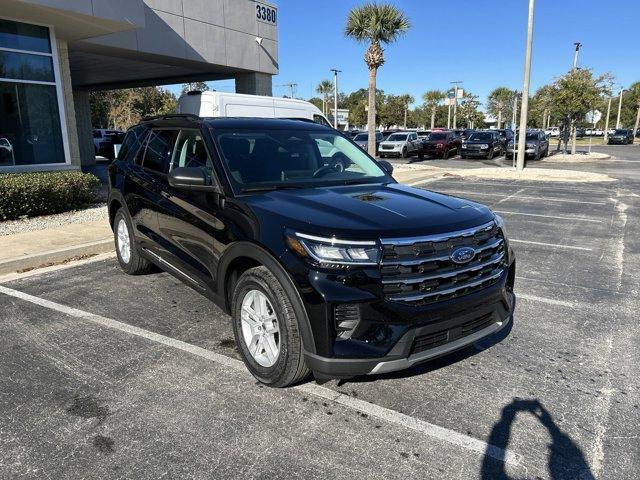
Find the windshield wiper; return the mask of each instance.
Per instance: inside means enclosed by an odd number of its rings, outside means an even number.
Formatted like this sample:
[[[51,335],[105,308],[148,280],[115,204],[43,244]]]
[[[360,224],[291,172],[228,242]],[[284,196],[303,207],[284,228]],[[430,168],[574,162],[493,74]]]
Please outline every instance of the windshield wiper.
[[[242,192],[253,192],[270,191],[292,189],[300,189],[309,188],[301,185],[289,184],[287,185],[274,185],[258,186],[242,188]]]

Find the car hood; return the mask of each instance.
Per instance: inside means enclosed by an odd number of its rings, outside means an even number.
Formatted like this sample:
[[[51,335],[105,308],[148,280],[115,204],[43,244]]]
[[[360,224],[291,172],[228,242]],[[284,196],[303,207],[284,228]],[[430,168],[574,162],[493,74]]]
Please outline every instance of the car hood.
[[[283,228],[290,228],[306,233],[350,239],[375,239],[383,237],[416,236],[442,233],[469,228],[491,221],[494,217],[489,208],[474,202],[394,183],[382,184],[328,187],[299,190],[282,190],[242,197],[255,212],[258,218],[263,218],[271,224],[280,223]]]
[[[404,140],[402,141],[383,141],[379,143],[382,145],[390,145],[395,146],[402,145],[407,142]]]

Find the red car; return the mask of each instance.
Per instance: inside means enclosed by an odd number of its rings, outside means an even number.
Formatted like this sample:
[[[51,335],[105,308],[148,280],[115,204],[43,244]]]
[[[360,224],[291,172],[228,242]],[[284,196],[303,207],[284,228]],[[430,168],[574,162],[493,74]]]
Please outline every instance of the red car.
[[[454,154],[459,154],[461,146],[461,139],[454,131],[448,130],[434,130],[430,135],[423,140],[420,148],[417,153],[419,158],[423,158],[425,154],[432,157],[440,157],[447,160],[453,151]]]

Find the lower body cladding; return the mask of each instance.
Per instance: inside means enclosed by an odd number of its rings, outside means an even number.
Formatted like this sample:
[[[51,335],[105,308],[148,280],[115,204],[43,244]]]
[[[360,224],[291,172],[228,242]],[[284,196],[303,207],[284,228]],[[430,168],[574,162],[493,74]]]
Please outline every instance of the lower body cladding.
[[[515,275],[515,261],[512,261],[499,278],[489,286],[465,295],[424,305],[417,305],[385,299],[383,295],[375,292],[375,279],[359,273],[357,278],[313,271],[308,276],[307,294],[302,295],[314,334],[314,353],[305,344],[305,357],[307,365],[317,377],[348,378],[361,375],[384,373],[408,368],[416,364],[433,359],[470,345],[507,327],[511,321],[515,305],[513,286]],[[311,295],[311,290],[319,296]]]

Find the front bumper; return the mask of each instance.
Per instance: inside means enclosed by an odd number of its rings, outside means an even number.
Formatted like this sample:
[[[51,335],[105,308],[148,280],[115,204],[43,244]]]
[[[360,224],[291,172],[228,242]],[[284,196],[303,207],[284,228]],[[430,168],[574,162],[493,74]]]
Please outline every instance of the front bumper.
[[[305,345],[305,359],[308,367],[318,376],[328,378],[343,378],[401,370],[452,352],[493,334],[510,324],[515,306],[513,287],[515,275],[515,257],[510,249],[509,265],[497,282],[479,291],[451,299],[420,306],[385,299],[376,289],[379,281],[374,272],[367,274],[360,272],[354,276],[311,270],[294,275],[313,331],[314,345]],[[334,324],[334,306],[344,304],[359,304],[362,319],[348,339],[337,339]]]

